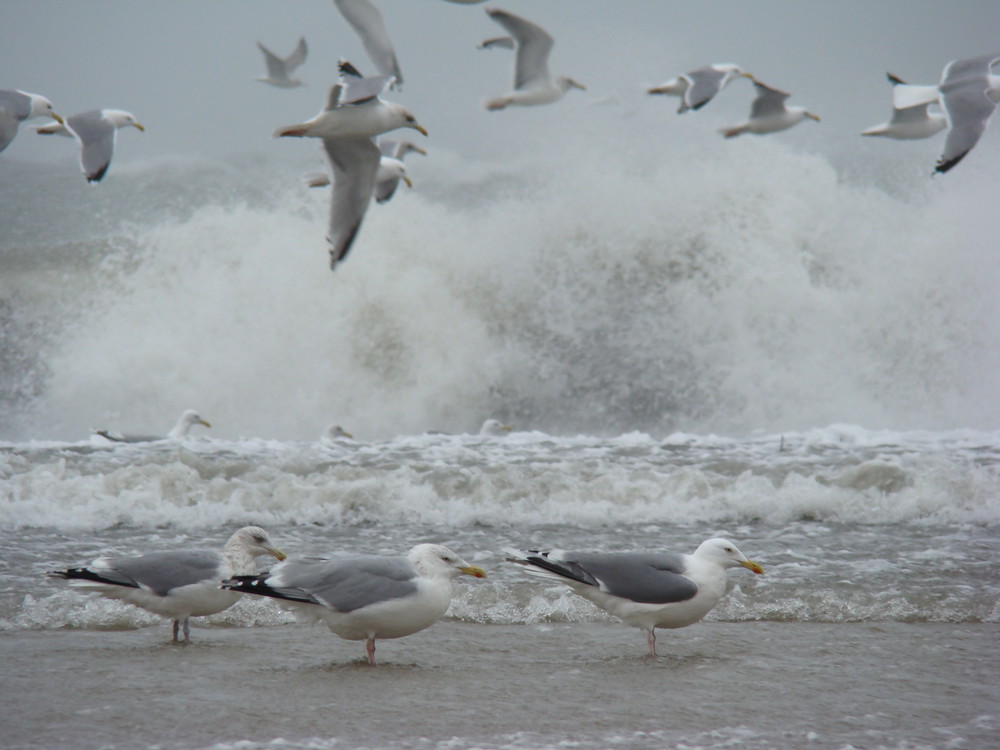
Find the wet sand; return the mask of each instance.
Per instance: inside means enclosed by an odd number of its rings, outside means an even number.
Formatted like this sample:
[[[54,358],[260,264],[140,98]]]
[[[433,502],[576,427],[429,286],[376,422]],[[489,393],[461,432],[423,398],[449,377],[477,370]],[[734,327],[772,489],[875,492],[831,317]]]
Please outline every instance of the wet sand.
[[[743,747],[812,748],[931,746],[964,739],[969,747],[989,747],[1000,729],[1000,656],[996,650],[1000,625],[901,624],[703,623],[682,631],[660,633],[660,658],[646,659],[643,633],[620,625],[600,623],[496,626],[444,621],[429,630],[402,640],[379,642],[376,669],[363,663],[363,644],[338,639],[322,627],[292,626],[257,628],[194,627],[190,647],[169,644],[169,625],[126,631],[31,631],[0,634],[0,648],[5,676],[0,685],[4,716],[1,743],[5,748],[62,748],[335,747],[405,748],[552,747],[571,740],[578,747],[720,747],[737,739]]]

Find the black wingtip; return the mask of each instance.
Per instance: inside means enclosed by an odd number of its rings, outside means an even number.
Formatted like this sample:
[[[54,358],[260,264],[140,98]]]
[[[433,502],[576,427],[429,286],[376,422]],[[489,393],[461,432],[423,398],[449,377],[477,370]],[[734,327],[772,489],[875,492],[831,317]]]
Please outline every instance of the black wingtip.
[[[86,176],[88,183],[93,183],[101,181],[105,175],[109,167],[109,164],[106,164],[97,171]]]
[[[902,79],[895,75],[890,72],[887,72],[886,75],[889,82],[894,85],[906,85],[906,82]]]
[[[363,78],[363,76],[353,64],[346,60],[340,60],[338,63],[338,69],[341,74],[359,78]]]
[[[935,174],[944,174],[953,168],[968,154],[968,150],[967,150],[948,160],[940,159],[937,164],[935,170]]]

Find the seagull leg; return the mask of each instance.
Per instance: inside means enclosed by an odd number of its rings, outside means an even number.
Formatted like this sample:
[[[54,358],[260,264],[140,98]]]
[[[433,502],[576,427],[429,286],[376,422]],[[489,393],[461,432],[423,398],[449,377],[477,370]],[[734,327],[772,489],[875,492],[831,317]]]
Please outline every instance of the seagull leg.
[[[656,637],[655,636],[655,629],[651,628],[648,632],[647,637],[647,641],[649,649],[648,656],[651,657],[655,657],[657,656],[655,648]]]
[[[373,637],[366,640],[366,649],[369,665],[374,666],[375,664],[375,641],[374,637]]]
[[[180,624],[178,619],[174,619],[172,623],[172,641],[176,643],[178,640],[178,635]]]
[[[190,617],[185,617],[183,624],[183,631],[184,639],[185,643],[190,643],[190,634],[189,623]]]

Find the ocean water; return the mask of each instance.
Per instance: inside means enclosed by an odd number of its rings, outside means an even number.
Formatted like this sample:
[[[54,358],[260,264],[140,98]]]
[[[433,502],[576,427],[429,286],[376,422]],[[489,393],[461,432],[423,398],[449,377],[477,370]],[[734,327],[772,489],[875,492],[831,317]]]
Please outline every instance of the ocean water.
[[[843,161],[767,140],[651,158],[643,144],[609,139],[599,121],[515,162],[494,163],[441,150],[411,170],[417,187],[370,211],[356,248],[335,274],[325,268],[325,196],[300,184],[313,162],[255,154],[208,160],[165,159],[118,165],[100,189],[85,189],[73,165],[0,162],[0,640],[4,666],[0,744],[12,748],[717,748],[977,748],[995,746],[1000,729],[997,641],[1000,630],[1000,401],[996,398],[1000,343],[1000,270],[991,233],[995,177],[968,164],[960,180],[932,180],[907,161]],[[260,524],[290,554],[400,553],[419,541],[443,542],[488,571],[488,579],[458,583],[448,616],[424,633],[379,644],[377,669],[362,665],[363,649],[248,596],[225,613],[194,622],[191,647],[169,645],[169,625],[149,613],[68,590],[44,572],[105,555],[218,544],[247,522]],[[504,561],[504,547],[690,550],[713,535],[726,535],[766,568],[764,577],[732,571],[730,592],[703,623],[659,636],[660,659],[646,659],[644,637],[559,587],[532,580]],[[166,432],[186,407],[213,422],[182,441],[117,446],[91,434],[91,428]],[[516,428],[502,439],[474,434],[487,416]],[[343,424],[355,440],[320,440],[330,423]]]

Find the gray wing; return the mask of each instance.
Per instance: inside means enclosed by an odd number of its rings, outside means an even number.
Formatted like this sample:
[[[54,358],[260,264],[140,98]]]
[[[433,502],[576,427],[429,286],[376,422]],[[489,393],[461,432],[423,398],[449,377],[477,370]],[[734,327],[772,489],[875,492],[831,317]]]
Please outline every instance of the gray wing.
[[[706,66],[683,75],[690,84],[684,95],[684,100],[688,108],[697,109],[705,105],[719,92],[725,73],[710,66]]]
[[[346,257],[357,235],[371,199],[380,157],[379,149],[371,138],[352,139],[323,139],[322,144],[330,165],[332,178],[331,203],[327,239],[330,245],[331,269]]]
[[[337,105],[358,105],[373,101],[383,93],[393,82],[395,79],[392,75],[384,76],[357,77],[352,76],[342,76],[338,82],[342,89]]]
[[[547,60],[554,42],[553,38],[541,27],[509,12],[496,9],[487,9],[487,13],[513,36],[517,43],[514,88],[519,89],[537,79],[548,79],[549,75]]]
[[[403,82],[403,77],[390,39],[387,33],[383,19],[377,8],[368,0],[333,0],[345,19],[352,26],[362,42],[368,55],[380,73],[394,76],[400,86]]]
[[[513,38],[509,36],[504,36],[500,37],[494,37],[483,40],[478,46],[479,49],[483,49],[500,48],[513,50],[515,47],[515,42]]]
[[[284,64],[286,71],[290,73],[303,64],[308,54],[308,49],[305,37],[301,37],[294,51],[284,60]]]
[[[130,443],[138,443],[165,440],[165,436],[130,434],[124,434],[113,432],[109,430],[95,430],[95,434],[99,435],[113,442]]]
[[[287,561],[276,567],[267,581],[267,585],[280,591],[301,591],[318,602],[340,612],[350,612],[374,604],[411,595],[417,592],[415,580],[417,573],[407,559],[371,556],[327,560],[313,559]]]
[[[30,98],[19,92],[11,90],[0,90],[0,151],[4,150],[16,136],[20,122],[27,118],[30,114]]]
[[[93,565],[93,571],[114,584],[143,586],[164,597],[173,589],[207,580],[221,579],[222,556],[217,552],[206,550],[172,550],[128,558],[102,558]]]
[[[381,204],[391,199],[397,189],[399,182],[398,178],[394,177],[389,179],[378,182],[375,186],[374,191],[374,197],[377,203]]]
[[[398,158],[397,153],[397,149],[400,145],[399,141],[393,139],[383,138],[378,138],[378,146],[382,155],[393,158]]]
[[[66,118],[66,125],[76,136],[81,146],[81,165],[88,182],[100,181],[106,173],[113,155],[117,131],[115,127],[103,119],[99,110],[94,110]]]
[[[697,594],[697,585],[683,574],[685,566],[683,556],[674,554],[638,553],[560,553],[560,561],[550,561],[556,566],[565,566],[566,573],[550,567],[548,569],[579,581],[593,585],[610,594],[641,603],[663,604],[688,600]],[[528,557],[529,561],[538,565],[538,557]]]
[[[285,61],[272,52],[258,41],[257,44],[259,48],[264,55],[269,77],[275,79],[283,79],[288,77],[286,68]]]
[[[780,113],[785,110],[785,101],[791,94],[770,87],[762,83],[755,81],[754,84],[756,92],[756,97],[751,106],[751,118],[756,118],[767,117]]]
[[[936,168],[936,172],[946,172],[958,164],[976,144],[984,133],[997,105],[987,96],[988,78],[992,65],[1000,59],[1000,55],[992,54],[949,63],[945,68],[941,87],[941,105],[947,115],[950,126],[944,149]]]

